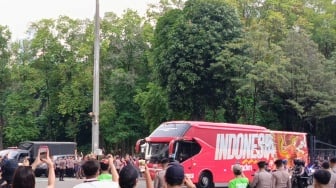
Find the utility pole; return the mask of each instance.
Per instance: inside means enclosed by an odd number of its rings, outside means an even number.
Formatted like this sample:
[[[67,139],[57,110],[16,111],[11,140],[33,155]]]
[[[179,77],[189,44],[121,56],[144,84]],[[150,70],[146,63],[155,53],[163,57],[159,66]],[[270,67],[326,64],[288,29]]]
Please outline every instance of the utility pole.
[[[96,4],[95,23],[95,28],[94,32],[95,36],[94,47],[94,62],[93,83],[93,103],[92,122],[92,152],[96,154],[100,153],[99,152],[99,87],[99,71],[99,65],[100,53],[99,55],[100,49],[100,26],[99,5],[99,0],[96,0]]]

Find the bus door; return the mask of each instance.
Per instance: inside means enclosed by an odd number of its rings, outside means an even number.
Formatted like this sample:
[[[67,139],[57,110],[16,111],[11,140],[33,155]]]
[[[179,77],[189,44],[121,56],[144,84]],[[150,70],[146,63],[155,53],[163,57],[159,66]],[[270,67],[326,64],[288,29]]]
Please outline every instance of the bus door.
[[[179,161],[184,167],[185,174],[191,178],[194,178],[194,173],[193,164],[194,166],[193,156],[194,156],[200,152],[201,148],[199,144],[193,140],[180,140],[175,142],[175,147],[174,151],[175,151],[174,157],[175,155],[175,160]]]

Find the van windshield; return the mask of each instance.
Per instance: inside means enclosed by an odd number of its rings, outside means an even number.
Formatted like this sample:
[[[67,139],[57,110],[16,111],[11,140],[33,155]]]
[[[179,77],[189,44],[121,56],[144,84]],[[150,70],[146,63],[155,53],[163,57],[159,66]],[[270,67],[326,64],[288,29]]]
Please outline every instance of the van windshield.
[[[9,149],[4,150],[0,151],[0,155],[1,157],[5,157],[7,154],[8,159],[15,159],[18,154],[18,151]]]

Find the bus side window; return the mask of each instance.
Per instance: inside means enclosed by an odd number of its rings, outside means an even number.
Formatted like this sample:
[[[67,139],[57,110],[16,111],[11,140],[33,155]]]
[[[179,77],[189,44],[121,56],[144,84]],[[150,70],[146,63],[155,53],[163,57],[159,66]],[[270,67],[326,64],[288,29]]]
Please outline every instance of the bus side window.
[[[180,142],[180,144],[177,153],[177,158],[179,162],[182,162],[199,153],[201,148],[200,147],[197,143],[193,142]]]
[[[186,148],[181,148],[181,153],[179,155],[179,161],[182,162],[189,158],[190,155],[189,154],[186,150]]]
[[[192,155],[193,156],[199,153],[201,149],[200,145],[194,142],[193,142],[191,147],[191,151]]]

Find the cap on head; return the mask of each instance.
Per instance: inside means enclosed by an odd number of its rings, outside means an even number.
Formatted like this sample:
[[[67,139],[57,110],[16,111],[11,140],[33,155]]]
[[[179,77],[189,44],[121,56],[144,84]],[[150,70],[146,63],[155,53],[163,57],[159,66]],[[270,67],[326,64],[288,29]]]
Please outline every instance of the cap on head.
[[[232,166],[233,173],[236,175],[240,175],[242,172],[242,168],[240,164],[236,164]]]
[[[288,164],[288,160],[287,159],[283,159],[282,161],[284,165],[287,165]]]
[[[169,164],[167,169],[166,170],[165,175],[165,179],[167,183],[168,184],[172,186],[177,185],[181,185],[183,183],[185,175],[183,166],[175,162]]]

